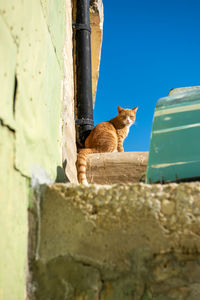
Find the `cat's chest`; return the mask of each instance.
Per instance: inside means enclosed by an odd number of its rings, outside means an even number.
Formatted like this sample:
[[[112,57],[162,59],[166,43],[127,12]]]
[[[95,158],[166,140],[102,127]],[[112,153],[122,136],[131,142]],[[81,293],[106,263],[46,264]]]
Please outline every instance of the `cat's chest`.
[[[130,127],[132,125],[130,125],[126,127],[126,136],[128,136]]]
[[[127,136],[128,135],[130,126],[128,126],[122,129],[117,130],[117,134],[118,138],[123,138],[124,140]]]

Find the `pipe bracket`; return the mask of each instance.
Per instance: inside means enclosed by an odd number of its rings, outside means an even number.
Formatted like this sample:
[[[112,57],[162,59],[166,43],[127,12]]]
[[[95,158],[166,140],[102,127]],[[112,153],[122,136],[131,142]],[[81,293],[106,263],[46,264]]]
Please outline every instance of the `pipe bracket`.
[[[89,125],[94,126],[94,121],[91,119],[78,119],[74,122],[78,125]]]
[[[73,23],[72,25],[73,29],[78,30],[85,30],[91,33],[91,27],[85,24],[77,23]]]

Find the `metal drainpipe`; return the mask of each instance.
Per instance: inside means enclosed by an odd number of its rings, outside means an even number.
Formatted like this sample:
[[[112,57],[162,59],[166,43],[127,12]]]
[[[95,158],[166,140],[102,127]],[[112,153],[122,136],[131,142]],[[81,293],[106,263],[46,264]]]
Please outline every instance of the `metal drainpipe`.
[[[91,56],[91,39],[90,16],[90,0],[77,0],[76,13],[76,24],[73,25],[76,30],[76,78],[77,116],[76,124],[78,125],[78,144],[84,147],[84,142],[86,138],[94,127],[93,116],[92,86]]]

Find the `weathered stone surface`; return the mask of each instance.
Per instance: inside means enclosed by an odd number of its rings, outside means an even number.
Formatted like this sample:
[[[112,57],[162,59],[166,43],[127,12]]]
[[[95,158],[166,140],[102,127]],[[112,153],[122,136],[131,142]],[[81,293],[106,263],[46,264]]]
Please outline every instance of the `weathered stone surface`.
[[[200,182],[192,183],[171,184],[165,185],[150,185],[142,184],[103,186],[92,186],[87,187],[58,184],[47,187],[40,206],[39,235],[37,249],[37,261],[34,275],[38,285],[38,299],[48,299],[52,291],[54,299],[84,299],[117,300],[125,299],[146,300],[151,299],[172,300],[185,299],[197,300],[200,294]],[[94,280],[85,280],[91,276]],[[39,294],[42,289],[43,295]]]
[[[163,200],[161,203],[161,209],[162,213],[168,215],[173,215],[171,214],[175,213],[175,203],[172,201],[167,200]]]
[[[62,123],[62,160],[66,175],[68,179],[71,183],[77,183],[77,173],[75,164],[76,162],[76,155],[77,151],[76,146],[75,119],[74,121],[74,80],[73,59],[73,55],[72,51],[73,47],[72,22],[72,1],[67,0],[66,3],[66,31],[64,47],[63,53],[64,55],[64,69],[63,92]]]
[[[101,50],[103,33],[103,25],[104,17],[103,8],[103,4],[102,0],[91,0],[90,3],[90,16],[91,38],[91,52],[92,74],[92,88],[93,104],[95,104],[95,99],[99,74],[99,70],[101,54]],[[76,0],[73,0],[73,21],[76,22]],[[75,56],[75,52],[74,55],[74,61],[76,61]],[[75,87],[75,92],[76,90],[76,85]],[[75,67],[74,65],[74,69],[76,69]]]
[[[92,87],[93,99],[93,103],[95,103],[95,99],[99,74],[99,70],[101,53],[102,40],[103,32],[103,21],[104,17],[103,10],[103,5],[102,0],[91,0],[90,3],[90,13],[91,33],[91,45],[92,65]]]
[[[35,265],[38,276],[38,282],[39,288],[36,293],[36,299],[56,299],[94,299],[98,299],[98,295],[102,284],[100,278],[100,274],[98,270],[93,267],[77,261],[70,257],[61,256],[57,258],[52,260],[46,264],[39,263]]]
[[[88,155],[87,160],[87,172],[86,172],[88,183],[104,184],[110,184],[123,183],[125,184],[130,183],[134,183],[144,180],[144,174],[146,170],[148,158],[148,152],[118,152],[114,153],[104,153],[92,154]]]

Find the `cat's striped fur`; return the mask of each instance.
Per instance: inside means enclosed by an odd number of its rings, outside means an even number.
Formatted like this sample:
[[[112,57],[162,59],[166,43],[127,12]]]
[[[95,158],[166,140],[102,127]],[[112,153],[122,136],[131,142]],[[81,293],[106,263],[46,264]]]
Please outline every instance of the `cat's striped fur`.
[[[91,132],[87,138],[85,142],[85,148],[80,150],[78,154],[77,163],[78,181],[83,184],[87,184],[86,171],[86,161],[88,154],[96,153],[111,152],[116,152],[114,151],[122,152],[124,151],[123,146],[123,142],[127,135],[129,131],[129,127],[134,123],[136,116],[137,106],[133,109],[124,109],[118,106],[118,116],[117,116],[109,121],[103,122],[97,125]]]

